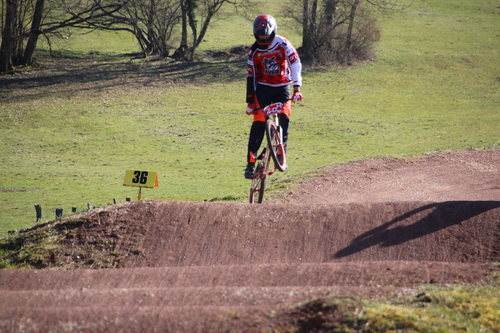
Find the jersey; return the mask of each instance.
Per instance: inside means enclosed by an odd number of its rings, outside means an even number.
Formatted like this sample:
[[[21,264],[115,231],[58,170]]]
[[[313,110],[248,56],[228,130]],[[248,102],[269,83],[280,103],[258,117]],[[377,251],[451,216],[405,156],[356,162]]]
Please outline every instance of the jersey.
[[[251,102],[257,84],[266,85],[276,87],[285,86],[291,83],[295,86],[301,86],[302,82],[301,72],[302,66],[297,51],[287,39],[281,36],[277,35],[268,49],[263,50],[258,48],[258,44],[255,42],[248,54],[247,69],[248,67],[247,102]]]

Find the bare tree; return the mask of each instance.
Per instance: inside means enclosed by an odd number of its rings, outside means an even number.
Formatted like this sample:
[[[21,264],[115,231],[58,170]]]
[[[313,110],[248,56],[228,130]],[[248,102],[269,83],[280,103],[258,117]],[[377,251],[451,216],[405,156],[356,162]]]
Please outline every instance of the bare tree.
[[[188,51],[189,46],[188,39],[188,23],[192,29],[196,30],[196,22],[194,10],[195,10],[197,6],[195,0],[180,0],[181,16],[181,41],[179,46],[174,53],[174,57],[178,59],[184,59]]]
[[[33,61],[33,55],[36,48],[37,43],[40,30],[40,26],[42,21],[43,15],[43,11],[45,3],[45,0],[37,0],[35,5],[31,27],[28,34],[28,39],[21,63],[27,65],[32,65]]]
[[[17,10],[18,0],[6,0],[5,4],[5,18],[2,31],[2,42],[0,48],[0,72],[4,72],[12,70],[12,54],[15,40],[10,37],[14,35],[15,19]]]
[[[170,43],[174,30],[180,20],[181,10],[181,3],[177,0],[130,0],[123,10],[112,16],[115,20],[111,27],[106,28],[112,30],[125,30],[134,34],[144,54],[147,55],[156,54],[165,57],[169,55],[169,50],[174,47]]]
[[[50,45],[52,36],[63,36],[64,31],[74,28],[89,30],[106,30],[127,31],[133,34],[145,55],[157,54],[163,57],[170,56],[169,51],[176,48],[172,44],[173,36],[179,36],[177,29],[181,23],[181,42],[177,50],[177,57],[187,60],[193,60],[196,49],[203,40],[214,17],[224,5],[232,5],[236,8],[250,2],[250,0],[52,0],[48,2],[44,0],[1,0],[3,5],[0,9],[0,13],[3,20],[2,33],[2,43],[0,47],[0,72],[5,72],[11,70],[13,66],[33,64],[33,56],[38,40],[41,36],[45,37]]]
[[[202,42],[214,17],[225,4],[232,5],[237,8],[247,6],[250,0],[201,0],[197,1],[193,0],[182,0],[183,4],[182,27],[182,33],[181,44],[177,51],[180,56],[184,57],[188,54],[188,60],[193,61],[196,49]],[[192,41],[191,48],[188,44],[188,25],[191,29]],[[185,52],[190,49],[189,54]]]
[[[70,27],[76,27],[90,29],[96,29],[108,26],[113,23],[107,19],[122,8],[124,4],[121,0],[95,0],[82,2],[78,1],[69,2],[65,1],[55,1],[51,4],[51,8],[45,8],[45,0],[6,0],[6,5],[4,11],[5,20],[2,30],[2,43],[0,47],[0,72],[5,72],[11,70],[12,66],[25,65],[31,65],[33,61],[33,55],[39,36],[43,35],[47,37],[54,34],[59,35],[62,29]],[[57,15],[50,13],[58,13]]]
[[[373,10],[391,10],[402,8],[397,2],[399,0],[302,0],[302,2],[290,1],[285,8],[287,15],[293,18],[298,22],[301,29],[302,37],[301,57],[306,61],[325,64],[335,62],[350,64],[353,60],[362,60],[370,57],[373,44],[380,36]]]

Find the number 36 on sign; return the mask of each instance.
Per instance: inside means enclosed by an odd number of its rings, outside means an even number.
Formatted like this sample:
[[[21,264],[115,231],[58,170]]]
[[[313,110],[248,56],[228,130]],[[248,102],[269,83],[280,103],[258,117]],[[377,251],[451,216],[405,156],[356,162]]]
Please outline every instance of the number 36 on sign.
[[[127,170],[125,176],[123,185],[126,186],[140,187],[151,188],[158,187],[158,176],[157,172],[146,171],[134,170]]]

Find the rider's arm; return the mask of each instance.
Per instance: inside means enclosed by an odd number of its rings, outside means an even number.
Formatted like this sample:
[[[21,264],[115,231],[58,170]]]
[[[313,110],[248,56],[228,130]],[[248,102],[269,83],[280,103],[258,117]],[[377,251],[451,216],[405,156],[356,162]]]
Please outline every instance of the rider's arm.
[[[254,68],[253,55],[256,49],[256,44],[254,43],[248,55],[247,66],[248,73],[247,80],[247,85],[246,102],[250,104],[250,103],[254,103],[255,81],[255,72]]]
[[[247,79],[247,88],[246,101],[248,104],[253,103],[254,103],[254,80],[253,76],[248,76]]]
[[[302,84],[302,73],[301,75],[302,67],[301,62],[297,52],[292,46],[292,50],[287,53],[288,57],[287,58],[289,62],[292,75],[293,94],[292,98],[293,102],[297,102],[302,101],[303,97],[300,91],[300,88]]]
[[[291,62],[290,66],[292,74],[292,84],[294,88],[294,91],[300,91],[300,89],[296,90],[296,88],[300,88],[302,84],[302,76],[301,72],[302,70],[302,66],[300,60],[296,54],[296,60],[293,62]]]
[[[287,41],[285,51],[287,60],[289,64],[291,70],[292,76],[292,84],[294,88],[294,91],[299,91],[302,84],[302,76],[301,72],[302,70],[302,65],[298,53],[294,47],[291,43]]]

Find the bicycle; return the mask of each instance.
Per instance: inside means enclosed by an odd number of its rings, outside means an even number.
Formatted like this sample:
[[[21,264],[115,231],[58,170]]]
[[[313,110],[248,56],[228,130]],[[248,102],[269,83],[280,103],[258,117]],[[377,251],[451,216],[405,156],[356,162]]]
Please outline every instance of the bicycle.
[[[261,154],[257,158],[258,162],[256,166],[250,189],[250,194],[249,203],[254,203],[257,195],[257,203],[262,203],[267,183],[267,177],[273,174],[277,170],[281,172],[285,171],[287,167],[286,161],[285,146],[282,137],[282,129],[279,125],[279,119],[278,114],[269,115],[269,118],[266,122],[266,126],[265,131],[267,140],[267,144],[263,149]],[[264,108],[264,111],[271,110],[274,108],[281,108],[283,103],[274,103]],[[274,168],[270,170],[271,158],[274,163]]]

